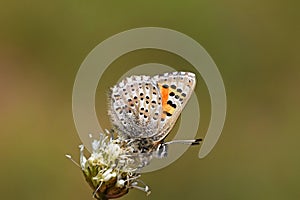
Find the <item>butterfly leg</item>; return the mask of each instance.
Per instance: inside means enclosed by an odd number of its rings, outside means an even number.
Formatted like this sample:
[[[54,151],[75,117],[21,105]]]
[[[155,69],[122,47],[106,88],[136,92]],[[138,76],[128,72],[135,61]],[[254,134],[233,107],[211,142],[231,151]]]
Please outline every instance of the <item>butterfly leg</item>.
[[[164,143],[160,144],[159,144],[154,154],[155,157],[159,158],[163,158],[167,157],[168,153],[168,144]]]
[[[151,190],[150,190],[149,186],[147,186],[143,181],[139,180],[138,180],[134,182],[129,186],[131,187],[142,191],[146,193],[147,197],[151,192]],[[141,182],[139,183],[143,184],[144,187],[138,186],[138,182]]]

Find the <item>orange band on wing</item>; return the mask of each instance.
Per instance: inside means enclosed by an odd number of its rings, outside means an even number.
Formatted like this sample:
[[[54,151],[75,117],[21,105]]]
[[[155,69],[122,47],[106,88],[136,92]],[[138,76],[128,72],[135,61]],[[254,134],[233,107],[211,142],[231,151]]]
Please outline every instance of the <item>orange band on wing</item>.
[[[169,95],[169,90],[170,92],[169,88],[165,88],[160,85],[159,85],[161,93],[162,103],[163,111],[165,111],[172,114],[174,112],[173,108],[169,105],[167,103]]]

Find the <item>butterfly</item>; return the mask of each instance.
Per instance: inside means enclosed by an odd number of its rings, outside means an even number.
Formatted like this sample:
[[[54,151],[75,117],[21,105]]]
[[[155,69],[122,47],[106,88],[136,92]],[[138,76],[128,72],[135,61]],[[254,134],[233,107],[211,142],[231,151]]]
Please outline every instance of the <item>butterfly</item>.
[[[118,133],[119,137],[135,148],[138,153],[151,153],[156,152],[157,157],[165,157],[167,153],[167,144],[178,142],[192,144],[198,144],[202,139],[173,141],[166,143],[164,141],[172,129],[185,106],[193,93],[196,83],[196,77],[194,73],[188,72],[171,72],[158,75],[152,77],[144,75],[127,77],[111,88],[111,91],[109,99],[109,111],[108,111],[113,128]]]
[[[111,137],[106,136],[100,133],[100,139],[92,141],[92,153],[87,159],[84,155],[84,146],[80,144],[80,164],[77,164],[82,170],[86,180],[93,189],[93,197],[100,200],[104,200],[121,197],[128,193],[129,189],[134,188],[144,191],[147,195],[151,192],[150,188],[139,179],[141,175],[140,169],[149,164],[153,155],[160,158],[167,156],[167,145],[174,143],[199,144],[202,139],[164,141],[172,129],[185,106],[193,93],[196,83],[196,79],[195,74],[188,72],[172,72],[151,77],[144,75],[127,77],[111,88],[109,99],[109,107],[108,111],[111,121],[113,129],[107,132]],[[113,138],[113,131],[117,133],[117,137]],[[75,163],[70,155],[65,155]]]

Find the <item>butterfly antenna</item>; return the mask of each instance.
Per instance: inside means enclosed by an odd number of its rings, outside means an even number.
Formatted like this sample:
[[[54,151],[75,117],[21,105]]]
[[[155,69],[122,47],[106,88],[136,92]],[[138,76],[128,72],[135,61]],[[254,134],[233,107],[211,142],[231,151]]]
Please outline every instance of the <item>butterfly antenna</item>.
[[[202,140],[200,137],[199,139],[189,140],[174,140],[169,142],[163,143],[167,145],[177,143],[185,144],[190,145],[199,145]]]
[[[74,164],[80,168],[81,168],[79,164],[71,157],[73,156],[66,154],[68,155],[65,155],[67,158],[71,160]]]
[[[199,139],[195,139],[193,143],[190,145],[199,145],[201,141],[202,142],[203,141],[202,138],[197,138]]]

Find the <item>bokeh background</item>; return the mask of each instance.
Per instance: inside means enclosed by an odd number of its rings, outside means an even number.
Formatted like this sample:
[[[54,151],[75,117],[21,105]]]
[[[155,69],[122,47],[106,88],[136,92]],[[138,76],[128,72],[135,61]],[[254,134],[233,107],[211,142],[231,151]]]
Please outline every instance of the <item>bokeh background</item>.
[[[79,158],[78,146],[80,141],[75,129],[72,116],[72,89],[74,80],[81,63],[90,51],[103,40],[119,32],[138,27],[153,26],[169,28],[182,32],[193,38],[205,47],[216,63],[223,77],[227,93],[228,106],[227,119],[221,138],[209,156],[201,160],[197,158],[199,147],[191,148],[177,161],[164,169],[143,175],[144,182],[151,186],[153,192],[147,198],[143,192],[134,190],[121,199],[291,199],[300,199],[299,111],[300,57],[300,25],[299,2],[290,0],[284,1],[233,1],[190,1],[104,1],[100,0],[84,1],[65,0],[41,1],[33,0],[19,1],[15,0],[9,1],[1,0],[0,5],[0,152],[1,161],[0,199],[46,200],[61,199],[92,199],[91,190],[85,181],[80,170],[63,156],[67,153],[72,154],[75,160]],[[180,69],[188,70],[192,68],[183,60],[174,55],[162,51],[144,50],[124,55],[114,62],[104,77],[111,82],[100,83],[97,93],[97,110],[103,126],[109,126],[106,114],[106,100],[102,95],[119,79],[116,69],[128,69],[139,64],[150,62],[159,62]],[[201,125],[198,135],[204,137],[210,117],[210,101],[205,87],[200,81],[196,89],[203,92],[201,102]]]

